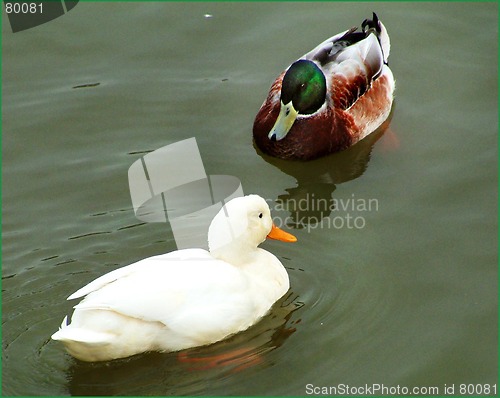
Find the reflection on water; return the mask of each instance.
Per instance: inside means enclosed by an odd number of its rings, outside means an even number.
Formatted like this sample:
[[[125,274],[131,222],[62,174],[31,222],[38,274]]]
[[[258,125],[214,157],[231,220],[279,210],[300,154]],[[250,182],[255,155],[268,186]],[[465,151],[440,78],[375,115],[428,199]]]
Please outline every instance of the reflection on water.
[[[221,3],[197,2],[83,2],[64,18],[18,34],[2,31],[2,96],[2,377],[4,395],[132,394],[139,395],[304,395],[307,382],[316,385],[382,383],[388,386],[496,383],[498,342],[498,4],[394,2],[374,3],[352,2],[261,2]],[[168,223],[140,223],[133,212],[127,178],[129,165],[148,152],[195,135],[208,175],[227,174],[238,176],[246,193],[257,193],[275,202],[273,215],[289,220],[299,241],[289,246],[267,240],[262,246],[279,257],[289,273],[295,304],[305,303],[299,310],[278,306],[256,326],[223,342],[180,354],[149,354],[121,361],[90,365],[75,361],[50,337],[74,303],[65,301],[67,296],[98,276],[146,257],[175,250],[174,234]],[[397,80],[395,109],[389,130],[376,132],[347,151],[310,162],[286,162],[256,154],[251,141],[251,124],[276,71],[327,37],[366,17],[376,10],[391,35],[391,67]],[[318,220],[328,220],[344,214],[340,201],[352,198],[375,198],[380,205],[376,211],[364,212],[366,228],[308,228]],[[382,150],[392,129],[402,145],[392,152]],[[292,28],[293,40],[282,40]],[[323,207],[312,207],[312,198]]]
[[[373,147],[389,127],[394,111],[393,105],[390,116],[377,130],[353,146],[344,151],[321,158],[309,161],[293,161],[280,159],[264,154],[254,145],[255,150],[263,160],[296,179],[296,187],[285,188],[286,194],[278,195],[277,202],[279,207],[289,212],[288,225],[298,229],[303,228],[310,223],[315,224],[328,217],[335,208],[335,201],[332,195],[337,185],[360,177],[365,171],[368,165]]]

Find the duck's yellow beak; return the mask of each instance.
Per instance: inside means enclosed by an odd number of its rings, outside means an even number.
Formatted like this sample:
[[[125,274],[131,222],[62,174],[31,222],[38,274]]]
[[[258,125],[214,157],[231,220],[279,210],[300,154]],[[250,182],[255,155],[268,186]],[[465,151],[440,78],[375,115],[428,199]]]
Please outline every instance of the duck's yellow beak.
[[[296,242],[297,238],[293,235],[280,229],[273,222],[272,228],[268,235],[267,234],[267,238],[278,240],[286,242]]]
[[[298,111],[296,111],[291,101],[285,105],[281,101],[281,106],[280,113],[273,127],[268,135],[268,138],[273,141],[278,141],[284,138],[288,133],[296,119],[298,115]]]

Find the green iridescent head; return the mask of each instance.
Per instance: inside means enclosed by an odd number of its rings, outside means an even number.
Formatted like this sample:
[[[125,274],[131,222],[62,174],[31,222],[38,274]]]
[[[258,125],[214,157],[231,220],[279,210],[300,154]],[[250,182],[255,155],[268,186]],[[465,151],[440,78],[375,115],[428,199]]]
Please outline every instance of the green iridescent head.
[[[282,81],[281,96],[281,108],[277,119],[273,127],[269,133],[268,138],[273,141],[280,141],[286,137],[299,114],[306,115],[316,112],[323,104],[326,98],[326,79],[323,73],[320,69],[314,62],[306,60],[299,60],[292,64],[285,74]]]
[[[313,113],[319,109],[325,101],[326,95],[326,80],[324,74],[314,62],[306,60],[299,60],[292,64],[286,73],[283,79],[281,93],[281,102],[286,105],[291,101],[296,111],[300,114],[309,114]]]

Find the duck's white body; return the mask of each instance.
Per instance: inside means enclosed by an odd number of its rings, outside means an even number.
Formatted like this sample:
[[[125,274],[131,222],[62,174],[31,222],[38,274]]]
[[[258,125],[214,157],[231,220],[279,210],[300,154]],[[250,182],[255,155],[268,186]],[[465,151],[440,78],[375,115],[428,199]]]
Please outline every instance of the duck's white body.
[[[268,206],[263,199],[255,195],[231,200],[214,219],[209,230],[209,240],[210,252],[200,249],[186,249],[148,258],[111,272],[93,281],[73,294],[67,299],[85,298],[76,306],[69,326],[66,319],[52,338],[63,342],[71,355],[85,361],[100,361],[125,357],[148,351],[174,351],[209,344],[246,329],[266,314],[274,303],[289,290],[289,280],[285,268],[274,255],[256,246],[266,238],[273,227]],[[283,240],[293,241],[293,236],[285,233]]]

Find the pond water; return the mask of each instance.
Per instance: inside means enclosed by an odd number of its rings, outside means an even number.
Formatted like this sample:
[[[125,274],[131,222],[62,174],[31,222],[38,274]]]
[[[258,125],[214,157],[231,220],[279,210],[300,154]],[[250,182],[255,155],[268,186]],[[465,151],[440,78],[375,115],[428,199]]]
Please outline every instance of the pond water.
[[[41,26],[12,34],[4,12],[2,31],[2,271],[3,395],[305,395],[325,386],[378,387],[438,388],[438,396],[472,383],[485,389],[498,381],[498,5],[494,3],[247,3],[81,2],[67,14]],[[267,242],[262,245],[280,258],[290,274],[291,290],[258,325],[226,341],[180,355],[155,353],[107,363],[87,364],[74,360],[50,337],[74,304],[65,297],[98,276],[142,258],[177,249],[170,223],[144,223],[134,216],[128,184],[128,167],[150,151],[195,136],[207,175],[231,175],[240,179],[244,193],[257,193],[270,201],[274,213],[298,238],[298,243]],[[293,61],[331,35],[359,24],[375,10],[388,29],[392,42],[389,62],[398,83],[390,125],[347,151],[313,162],[282,162],[259,155],[252,144],[252,122],[274,78]],[[292,208],[302,200],[333,203],[327,210]],[[213,356],[224,353],[228,359],[215,364]]]

